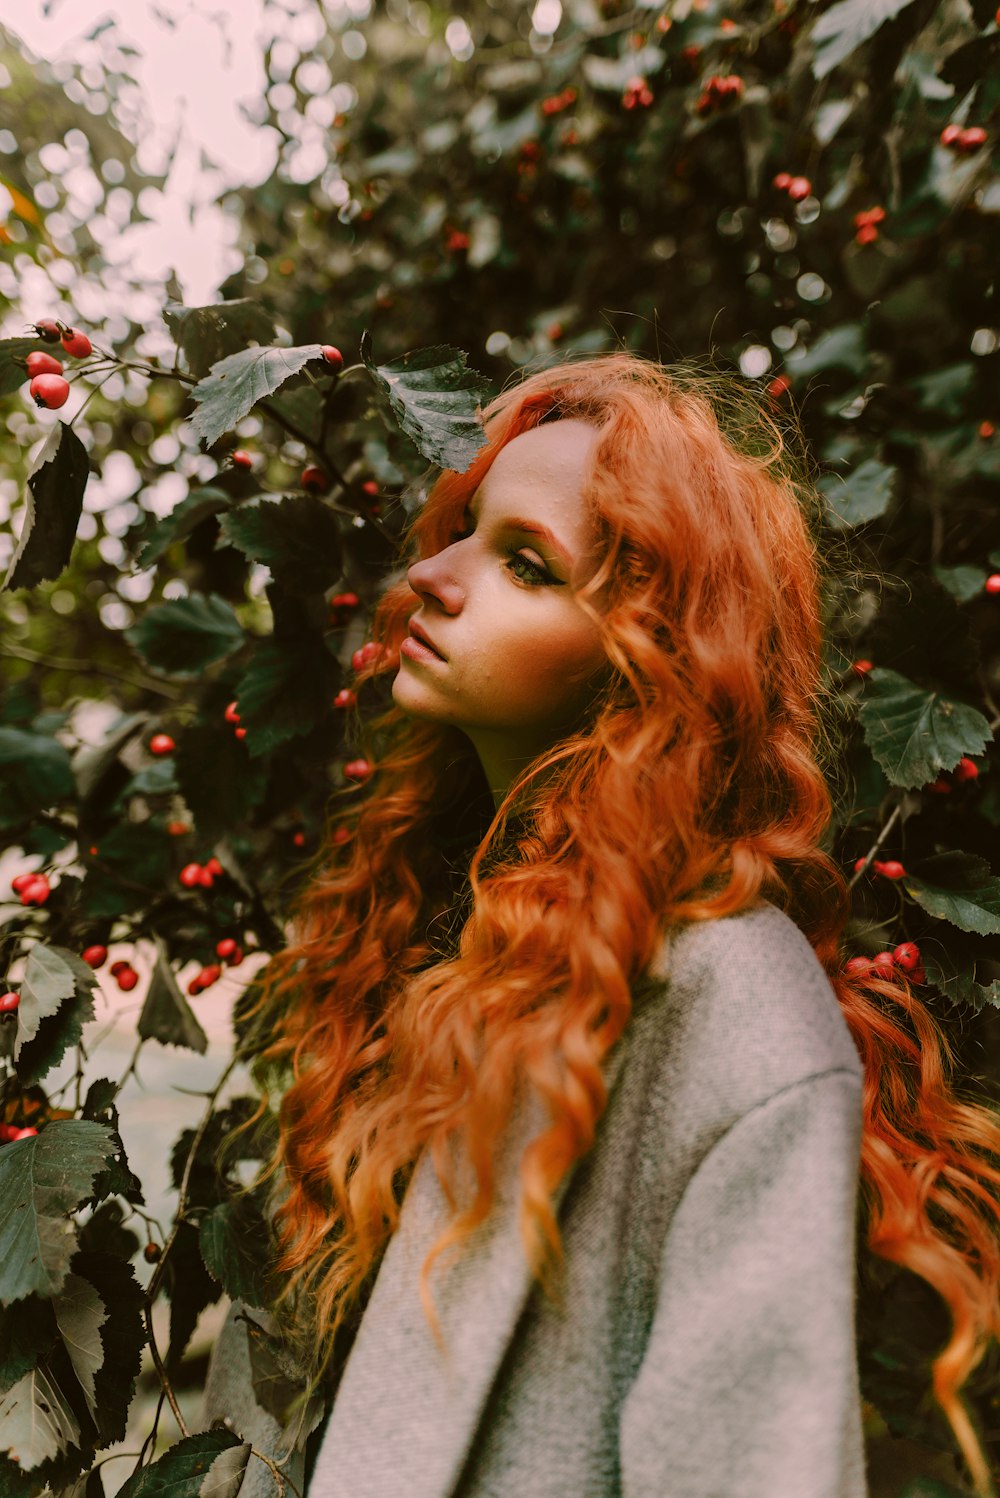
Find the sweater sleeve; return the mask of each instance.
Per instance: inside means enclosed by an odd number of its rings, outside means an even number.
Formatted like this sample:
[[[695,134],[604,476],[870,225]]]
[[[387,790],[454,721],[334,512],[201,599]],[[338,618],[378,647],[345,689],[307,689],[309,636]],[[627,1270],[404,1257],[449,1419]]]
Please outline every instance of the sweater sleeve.
[[[867,1490],[855,1332],[855,1237],[862,1116],[860,1074],[839,1066],[788,1086],[748,1112],[715,1143],[689,1181],[668,1229],[658,1280],[657,1300],[642,1363],[622,1405],[619,1430],[622,1498],[775,1498],[866,1498]]]

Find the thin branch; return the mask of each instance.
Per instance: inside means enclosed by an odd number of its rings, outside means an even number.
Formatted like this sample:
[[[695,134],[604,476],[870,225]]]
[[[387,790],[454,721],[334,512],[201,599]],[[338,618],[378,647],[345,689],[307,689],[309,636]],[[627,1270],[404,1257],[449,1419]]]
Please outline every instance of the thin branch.
[[[55,670],[83,674],[94,674],[163,695],[173,701],[179,700],[182,694],[179,689],[168,687],[150,678],[140,678],[114,668],[83,662],[76,659],[52,656],[5,642],[0,648],[0,655],[6,655]]]
[[[902,801],[898,801],[892,813],[879,833],[877,838],[866,856],[862,867],[855,870],[853,876],[848,882],[848,890],[852,889],[866,870],[898,819],[900,818],[902,810]]]
[[[182,1415],[171,1384],[157,1346],[152,1323],[152,1301],[147,1292],[147,1299],[144,1310],[148,1341],[155,1366],[164,1392],[169,1402],[182,1437],[186,1437],[190,1434]]]

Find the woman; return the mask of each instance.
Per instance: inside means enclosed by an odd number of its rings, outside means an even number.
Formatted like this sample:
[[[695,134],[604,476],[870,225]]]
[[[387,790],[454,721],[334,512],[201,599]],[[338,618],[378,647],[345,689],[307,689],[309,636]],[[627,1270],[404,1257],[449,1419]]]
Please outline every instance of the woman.
[[[863,1498],[866,1482],[854,1323],[858,1243],[926,1278],[949,1305],[955,1332],[934,1364],[934,1390],[983,1497],[994,1494],[980,1444],[957,1391],[1000,1328],[1000,1172],[974,1153],[1000,1153],[1000,1132],[989,1110],[957,1099],[944,1076],[948,1045],[903,975],[844,976],[848,887],[820,843],[831,815],[822,724],[819,518],[771,416],[717,379],[617,352],[560,364],[505,390],[484,412],[488,442],[466,473],[443,471],[410,527],[405,575],[378,600],[372,631],[380,653],[359,672],[359,691],[391,690],[378,715],[358,724],[373,776],[336,794],[326,841],[294,908],[293,940],[268,966],[256,1011],[264,1041],[255,1073],[265,1095],[281,1090],[279,1145],[269,1167],[282,1289],[272,1326],[305,1359],[317,1395],[284,1432],[250,1392],[248,1339],[262,1340],[235,1307],[212,1362],[206,1416],[226,1416],[267,1459],[250,1465],[247,1491],[275,1492],[270,1462],[295,1448],[282,1470],[312,1498],[508,1498]],[[429,1284],[432,1263],[448,1248],[453,1262]]]

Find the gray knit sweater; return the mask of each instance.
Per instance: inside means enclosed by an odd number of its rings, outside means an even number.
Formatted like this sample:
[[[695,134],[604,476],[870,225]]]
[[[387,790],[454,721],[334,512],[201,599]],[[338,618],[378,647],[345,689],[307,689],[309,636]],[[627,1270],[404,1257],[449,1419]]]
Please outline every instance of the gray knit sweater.
[[[855,1335],[855,1257],[862,1067],[830,984],[804,935],[785,913],[766,901],[750,912],[681,930],[636,990],[633,1017],[603,1066],[610,1097],[593,1146],[562,1182],[555,1199],[566,1258],[565,1307],[560,1313],[531,1281],[519,1232],[517,1166],[524,1148],[548,1121],[541,1103],[522,1096],[498,1163],[498,1202],[467,1255],[430,1281],[447,1348],[442,1358],[425,1321],[416,1284],[421,1264],[448,1212],[428,1153],[420,1157],[340,1381],[309,1482],[308,1498],[867,1498]],[[214,1352],[204,1419],[223,1417],[259,1449],[283,1457],[281,1428],[256,1405],[248,1380],[245,1329],[232,1318]],[[270,1498],[277,1488],[264,1463],[250,1460],[240,1498]],[[284,1469],[301,1489],[305,1467],[301,1440]]]

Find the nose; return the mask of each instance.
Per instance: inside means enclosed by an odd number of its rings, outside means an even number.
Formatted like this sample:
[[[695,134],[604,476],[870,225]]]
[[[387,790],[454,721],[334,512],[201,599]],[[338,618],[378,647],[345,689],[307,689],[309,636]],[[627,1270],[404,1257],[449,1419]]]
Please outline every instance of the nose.
[[[446,612],[454,612],[461,604],[461,591],[446,560],[448,547],[431,557],[420,559],[407,569],[407,581],[412,590],[421,598],[431,597],[437,601]]]

